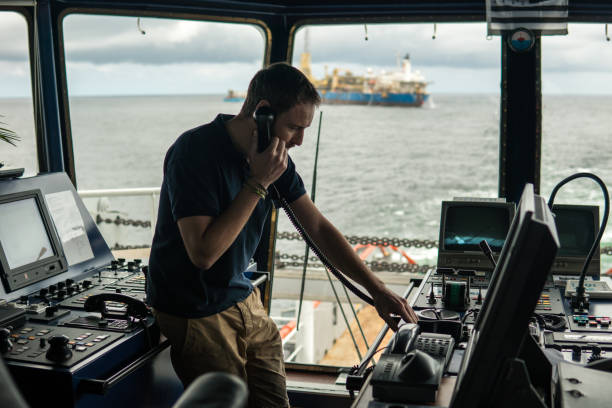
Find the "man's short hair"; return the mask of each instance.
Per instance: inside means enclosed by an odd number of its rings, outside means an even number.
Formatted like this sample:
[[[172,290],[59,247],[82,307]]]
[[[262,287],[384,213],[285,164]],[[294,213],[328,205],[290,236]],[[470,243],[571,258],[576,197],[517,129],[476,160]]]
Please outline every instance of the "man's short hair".
[[[319,106],[321,100],[317,91],[313,85],[303,73],[295,67],[283,62],[272,64],[265,68],[257,72],[250,82],[247,95],[241,110],[241,114],[248,116],[253,116],[256,106],[261,100],[267,100],[270,104],[272,109],[278,114],[285,112],[298,104],[309,103]]]

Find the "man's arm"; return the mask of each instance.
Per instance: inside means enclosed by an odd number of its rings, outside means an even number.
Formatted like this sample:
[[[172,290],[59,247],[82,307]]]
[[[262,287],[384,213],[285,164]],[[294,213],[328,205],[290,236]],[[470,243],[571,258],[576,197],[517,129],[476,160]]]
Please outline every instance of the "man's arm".
[[[191,262],[199,268],[205,270],[209,269],[233,243],[245,225],[257,204],[260,197],[244,185],[241,190],[226,210],[217,217],[205,216],[193,216],[181,218],[177,222],[181,236]]]
[[[417,318],[415,313],[408,305],[406,300],[389,290],[382,281],[371,272],[339,231],[335,228],[331,222],[324,217],[306,193],[290,204],[290,205],[302,225],[317,245],[336,268],[349,277],[363,286],[369,292],[373,299],[378,313],[392,329],[397,330],[397,324],[390,314],[400,315],[406,322],[416,322]]]
[[[192,263],[201,269],[208,269],[227,251],[245,225],[261,197],[245,184],[229,206],[218,217],[204,216],[194,216],[184,217],[177,220],[179,230],[188,255]],[[251,180],[266,188],[282,174],[287,167],[288,157],[284,142],[275,137],[265,151],[261,153],[256,153],[257,143],[256,131],[252,137],[248,159],[251,171]]]

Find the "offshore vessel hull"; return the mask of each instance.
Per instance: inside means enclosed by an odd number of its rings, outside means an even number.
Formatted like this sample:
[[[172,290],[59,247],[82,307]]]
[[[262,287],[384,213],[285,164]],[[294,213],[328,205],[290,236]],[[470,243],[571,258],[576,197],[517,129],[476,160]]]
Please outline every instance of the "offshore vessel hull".
[[[371,105],[398,106],[409,106],[420,107],[429,99],[429,94],[403,93],[387,93],[389,94],[377,93],[349,92],[326,91],[321,93],[322,102],[332,104],[348,104]]]

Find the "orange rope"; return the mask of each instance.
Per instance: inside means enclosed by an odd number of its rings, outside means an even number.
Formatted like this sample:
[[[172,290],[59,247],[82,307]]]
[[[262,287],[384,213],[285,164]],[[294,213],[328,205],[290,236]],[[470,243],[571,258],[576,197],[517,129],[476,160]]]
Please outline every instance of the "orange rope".
[[[383,245],[363,244],[356,244],[353,248],[358,254],[361,260],[365,261],[369,257],[373,251],[377,248],[382,252],[385,257],[389,256],[389,253]],[[393,245],[389,245],[390,248],[395,251],[400,253],[410,264],[417,264],[406,252]],[[611,273],[612,275],[612,268]]]

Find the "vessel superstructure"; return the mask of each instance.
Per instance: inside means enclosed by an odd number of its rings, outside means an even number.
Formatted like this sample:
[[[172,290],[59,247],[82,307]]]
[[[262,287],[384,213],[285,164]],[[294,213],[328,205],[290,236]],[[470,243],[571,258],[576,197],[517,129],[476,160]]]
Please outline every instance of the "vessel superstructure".
[[[330,76],[326,71],[324,78],[318,79],[311,76],[311,80],[315,85],[320,94],[324,103],[344,104],[379,105],[421,107],[430,97],[426,90],[427,82],[419,70],[413,71],[409,54],[407,54],[401,59],[400,70],[389,72],[384,71],[378,74],[369,68],[364,76],[355,75],[349,70],[342,70],[335,67]],[[302,65],[301,69],[306,73],[310,73],[309,65]],[[302,58],[302,63],[309,62],[309,58]]]

